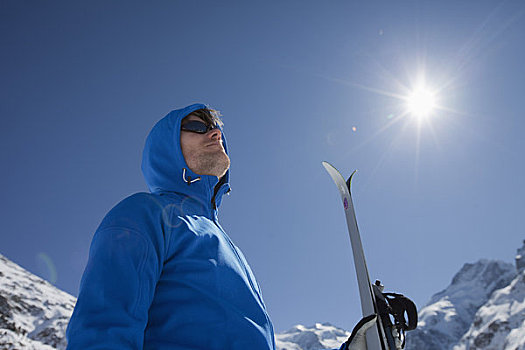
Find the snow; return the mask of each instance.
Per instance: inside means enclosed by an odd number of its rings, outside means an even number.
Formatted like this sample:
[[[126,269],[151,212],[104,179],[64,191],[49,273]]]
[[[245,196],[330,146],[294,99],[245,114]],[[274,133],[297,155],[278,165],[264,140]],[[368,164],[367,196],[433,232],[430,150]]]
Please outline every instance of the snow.
[[[65,330],[76,301],[74,297],[58,289],[46,281],[32,274],[0,254],[0,348],[8,350],[21,349],[40,349],[44,350],[57,349],[66,349]]]
[[[470,328],[462,338],[459,344],[452,349],[455,350],[480,349],[488,350],[505,349],[525,349],[525,271],[522,271],[508,286],[493,293],[489,301],[478,310]]]
[[[478,309],[487,302],[494,291],[508,285],[516,275],[514,266],[508,263],[483,259],[475,263],[466,263],[454,277],[450,285],[444,290],[434,295],[426,306],[419,311],[419,318],[418,329],[407,334],[407,349],[429,350],[438,349],[451,349],[461,338],[469,328]]]
[[[276,335],[276,350],[308,350],[331,349],[339,349],[343,342],[347,340],[350,335],[349,332],[334,326],[328,323],[317,323],[309,328],[302,325],[297,325],[287,331]]]
[[[2,329],[0,331],[0,344],[2,347],[2,349],[6,349],[12,350],[16,349],[39,350],[55,350],[56,348],[50,346],[39,341],[32,340],[25,335],[20,334],[10,330]]]

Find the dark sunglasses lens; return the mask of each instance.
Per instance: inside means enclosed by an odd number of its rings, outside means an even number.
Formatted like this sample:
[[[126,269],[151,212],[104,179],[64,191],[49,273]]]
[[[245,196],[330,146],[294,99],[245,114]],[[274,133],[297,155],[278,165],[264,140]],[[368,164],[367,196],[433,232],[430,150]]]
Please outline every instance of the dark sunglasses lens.
[[[204,123],[199,121],[190,121],[182,125],[181,129],[187,131],[188,131],[205,134],[209,129],[208,126]]]

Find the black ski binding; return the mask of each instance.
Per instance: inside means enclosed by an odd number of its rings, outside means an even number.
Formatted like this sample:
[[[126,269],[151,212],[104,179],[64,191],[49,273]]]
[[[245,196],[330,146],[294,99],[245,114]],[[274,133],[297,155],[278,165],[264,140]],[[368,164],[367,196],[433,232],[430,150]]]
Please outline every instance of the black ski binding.
[[[417,308],[413,301],[401,294],[395,293],[383,293],[383,287],[377,279],[373,287],[376,300],[377,310],[384,328],[389,348],[392,350],[397,349],[403,349],[405,346],[405,331],[416,330],[418,319]],[[407,317],[405,319],[405,313]]]

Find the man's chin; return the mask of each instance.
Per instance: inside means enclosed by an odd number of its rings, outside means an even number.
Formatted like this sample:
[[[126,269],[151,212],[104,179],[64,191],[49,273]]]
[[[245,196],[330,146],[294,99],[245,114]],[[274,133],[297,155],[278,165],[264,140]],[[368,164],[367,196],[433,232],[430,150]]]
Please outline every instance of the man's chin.
[[[216,176],[220,178],[225,175],[230,166],[230,160],[227,154],[223,151],[219,151],[210,154],[209,152],[208,156],[212,154],[214,155],[210,157],[204,157],[208,159],[201,159],[200,166],[197,166],[198,170],[196,171],[192,169],[196,174],[201,175],[207,175]]]
[[[222,170],[219,174],[218,177],[221,178],[226,174],[230,166],[230,161],[229,157],[225,154],[226,157],[225,162],[223,165]]]

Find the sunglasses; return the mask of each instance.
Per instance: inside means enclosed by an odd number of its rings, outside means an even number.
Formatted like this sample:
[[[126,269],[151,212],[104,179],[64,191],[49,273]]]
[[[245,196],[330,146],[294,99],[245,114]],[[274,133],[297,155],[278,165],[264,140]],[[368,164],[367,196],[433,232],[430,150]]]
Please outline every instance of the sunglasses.
[[[201,121],[192,120],[185,123],[181,125],[181,130],[197,133],[202,134],[204,134],[213,129],[217,128],[217,126],[213,125],[208,125],[205,123]]]

